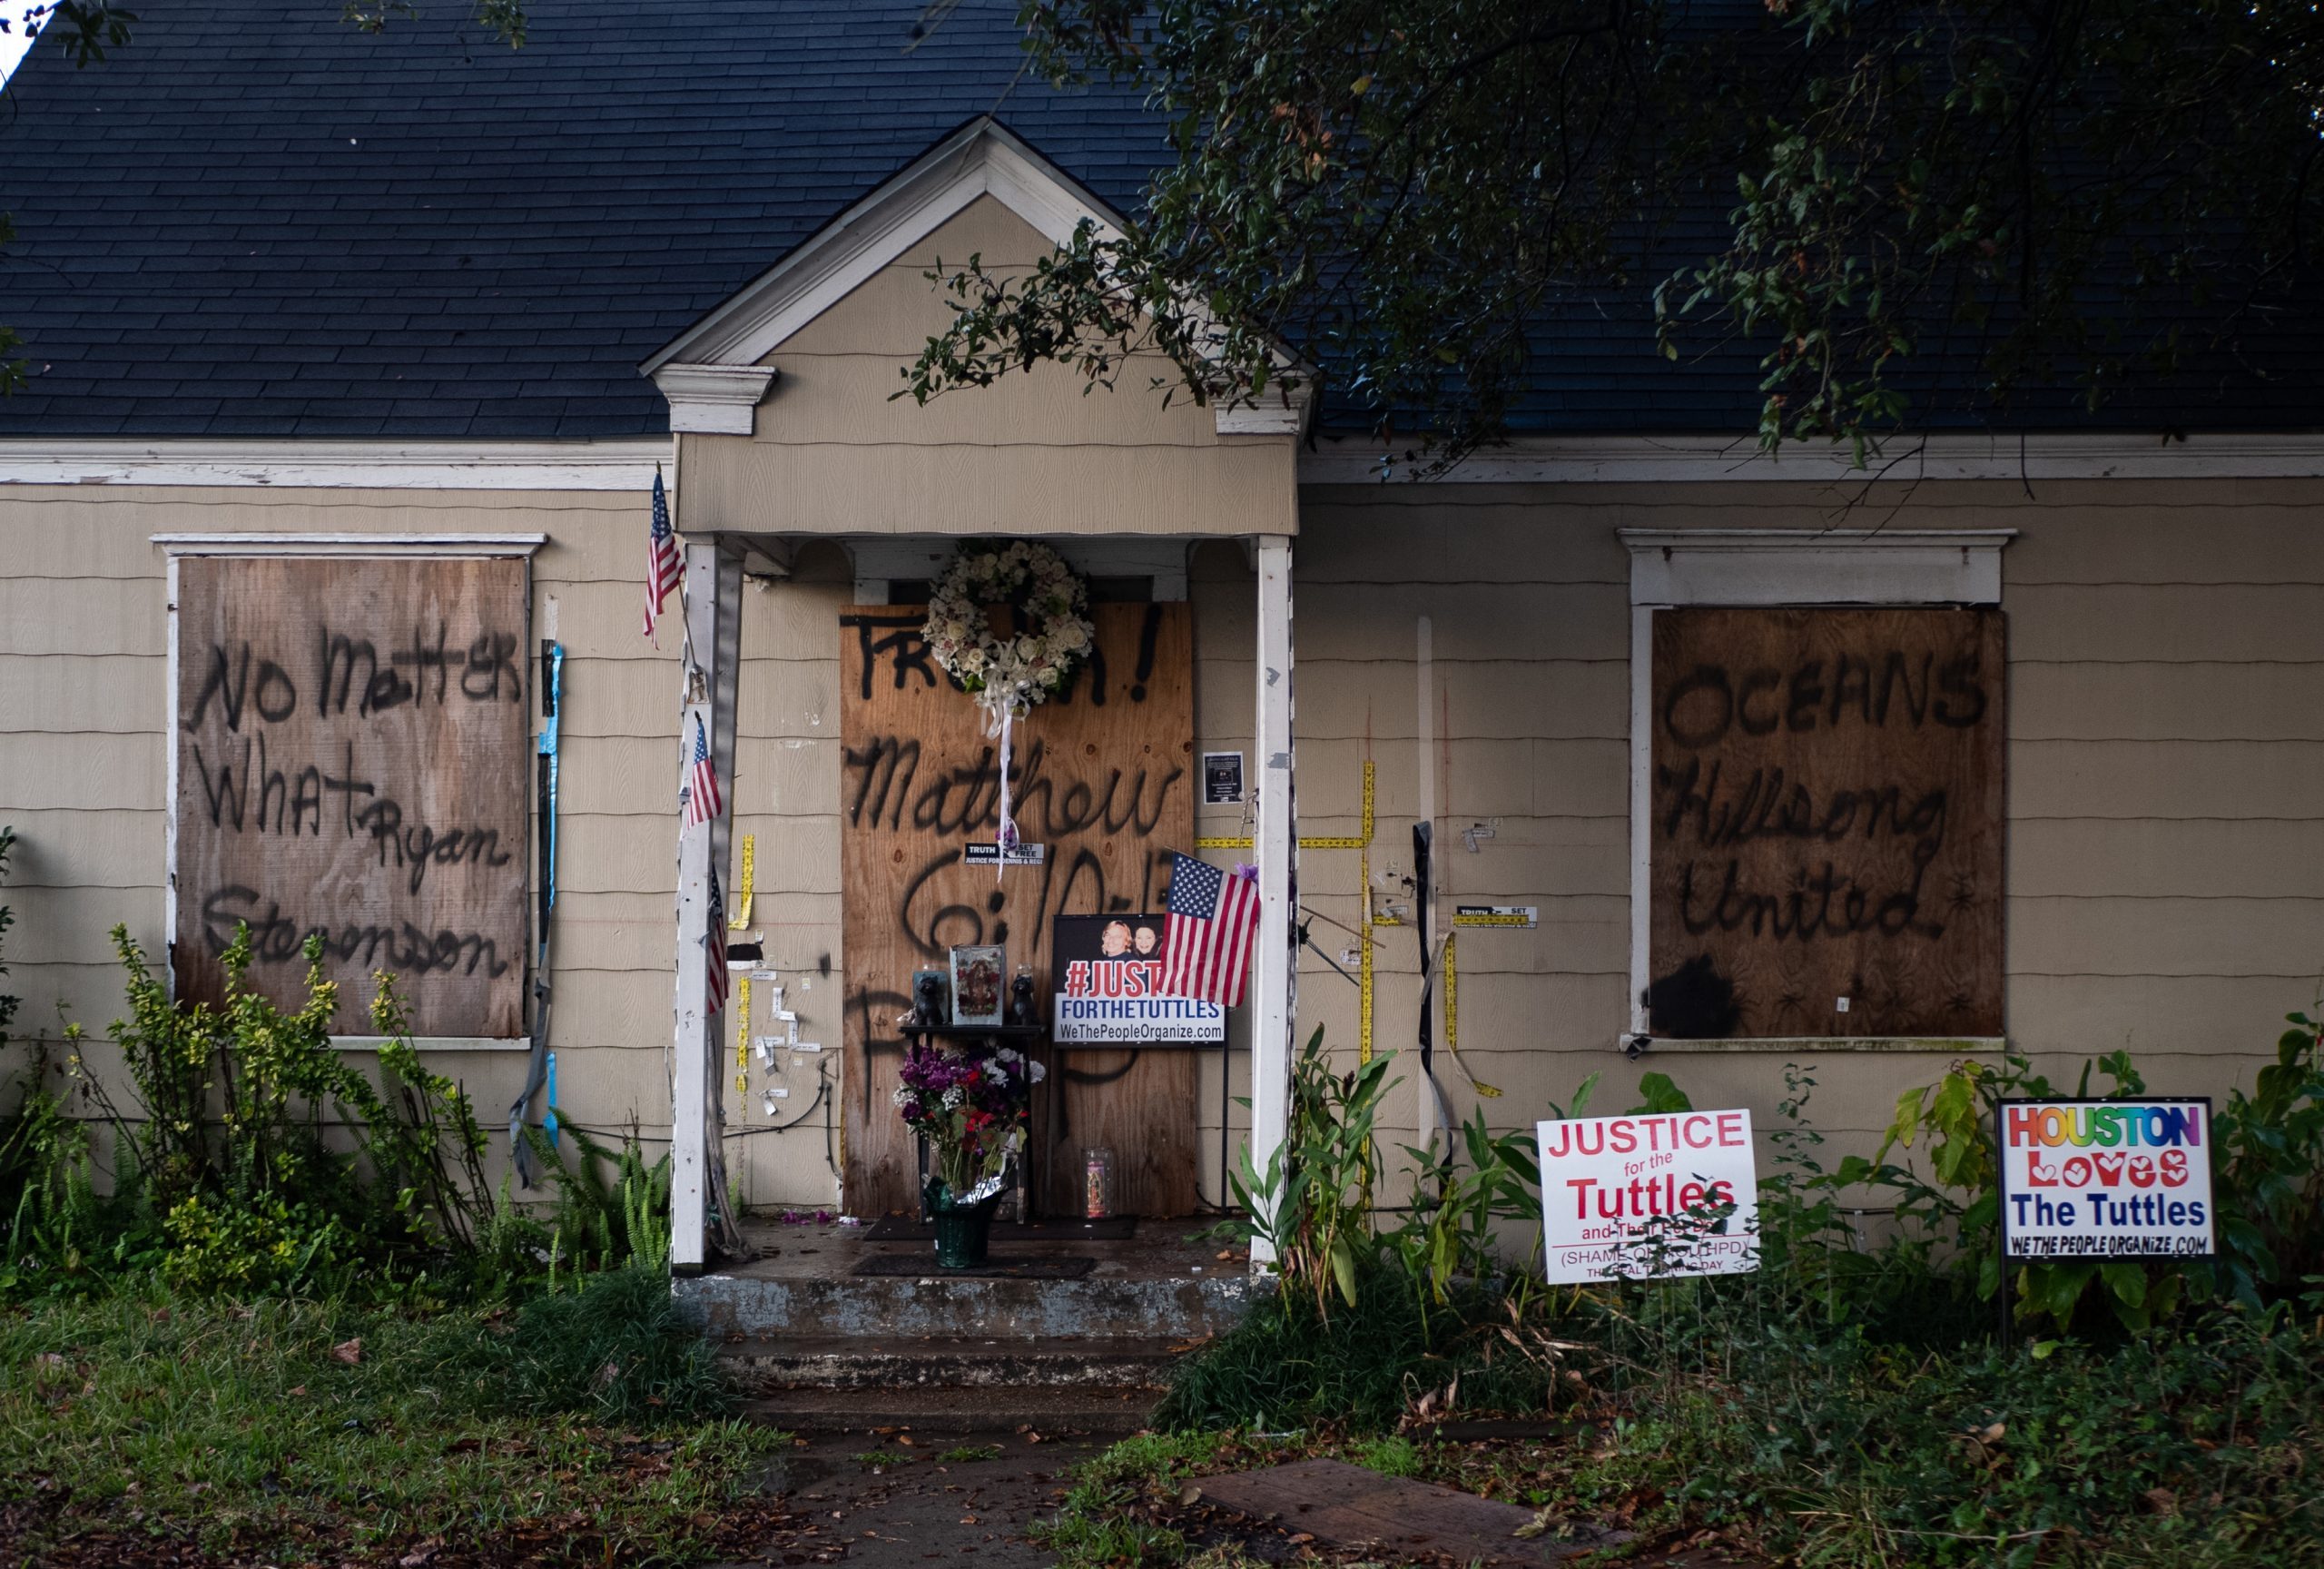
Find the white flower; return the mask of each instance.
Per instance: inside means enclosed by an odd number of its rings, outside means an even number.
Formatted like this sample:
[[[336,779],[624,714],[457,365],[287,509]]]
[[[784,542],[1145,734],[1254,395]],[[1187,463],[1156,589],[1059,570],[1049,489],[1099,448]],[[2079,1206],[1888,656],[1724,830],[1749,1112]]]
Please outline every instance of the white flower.
[[[954,1087],[943,1090],[941,1098],[941,1105],[947,1110],[956,1110],[962,1104],[964,1097],[960,1089]]]
[[[1091,649],[1093,628],[1084,614],[1086,587],[1053,548],[1034,542],[1018,541],[998,550],[960,556],[931,593],[930,617],[921,632],[940,666],[971,690],[987,715],[1021,715],[1063,686],[1076,662]],[[1037,624],[1024,635],[995,636],[988,607],[1001,603],[1015,603]]]

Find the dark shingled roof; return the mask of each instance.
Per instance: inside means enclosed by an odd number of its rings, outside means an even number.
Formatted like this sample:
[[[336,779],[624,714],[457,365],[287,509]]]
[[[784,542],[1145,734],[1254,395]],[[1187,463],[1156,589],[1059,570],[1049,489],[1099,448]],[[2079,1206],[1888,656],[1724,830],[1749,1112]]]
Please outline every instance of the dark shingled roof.
[[[530,43],[512,54],[442,2],[370,37],[340,22],[330,0],[212,0],[199,6],[151,7],[130,46],[81,72],[54,46],[35,47],[0,112],[0,212],[13,212],[20,238],[0,260],[0,321],[24,333],[31,387],[0,404],[0,436],[259,437],[438,439],[609,438],[664,432],[667,410],[636,364],[953,129],[989,112],[1110,205],[1134,211],[1147,172],[1167,154],[1157,119],[1118,86],[1060,93],[1023,74],[1013,0],[967,0],[918,48],[911,47],[921,0],[699,0],[680,9],[623,0],[562,0],[537,6]],[[1747,433],[1758,419],[1756,350],[1737,343],[1676,365],[1657,358],[1642,290],[1559,301],[1541,325],[1538,385],[1518,412],[1521,429]],[[2022,401],[2003,426],[2281,429],[2324,424],[2324,324],[2314,305],[2271,328],[2261,380],[2222,364],[2084,417],[2069,392]],[[1975,424],[1974,362],[1925,358],[1914,369],[1914,423]],[[1668,260],[1716,244],[1719,202],[1673,228]]]
[[[919,1],[699,0],[682,8],[620,0],[560,0],[535,6],[530,41],[514,53],[438,3],[371,37],[339,21],[333,0],[233,0],[145,10],[131,45],[82,71],[52,44],[34,47],[0,113],[0,212],[12,212],[19,238],[0,261],[0,318],[26,339],[30,390],[0,403],[0,435],[583,439],[664,432],[667,408],[636,364],[951,130],[998,105],[1009,125],[1108,202],[1133,208],[1149,166],[1166,153],[1156,127],[1119,89],[1061,94],[1025,76],[1012,0],[965,4],[921,48],[910,49]]]

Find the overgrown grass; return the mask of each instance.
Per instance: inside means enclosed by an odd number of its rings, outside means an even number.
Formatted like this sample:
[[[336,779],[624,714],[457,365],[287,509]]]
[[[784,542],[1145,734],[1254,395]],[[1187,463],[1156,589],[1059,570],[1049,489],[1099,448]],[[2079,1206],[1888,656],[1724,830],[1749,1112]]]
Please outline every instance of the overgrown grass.
[[[2173,1333],[2102,1346],[2044,1341],[2005,1354],[1988,1345],[1948,1354],[1905,1355],[1853,1329],[1813,1337],[1768,1327],[1730,1337],[1722,1360],[1702,1360],[1593,1403],[1594,1423],[1573,1441],[1496,1446],[1431,1446],[1424,1474],[1573,1517],[1627,1525],[1656,1543],[1712,1531],[1743,1552],[1773,1562],[1859,1566],[1907,1564],[2302,1565],[2324,1564],[2324,1486],[2314,1446],[2324,1417],[2324,1342],[2283,1315],[2233,1309]]]
[[[1636,1532],[1633,1554],[1713,1541],[1752,1561],[1851,1569],[1984,1564],[2119,1569],[2324,1565],[2324,1330],[2290,1308],[2222,1308],[2178,1329],[2108,1340],[1905,1347],[1860,1324],[1832,1326],[1766,1311],[1764,1284],[1747,1278],[1631,1287],[1624,1298],[1578,1300],[1556,1330],[1565,1353],[1559,1410],[1570,1437],[1444,1442],[1408,1413],[1402,1432],[1309,1411],[1305,1432],[1271,1436],[1204,1432],[1130,1441],[1086,1466],[1047,1538],[1069,1564],[1181,1565],[1218,1525],[1180,1508],[1185,1483],[1206,1472],[1324,1453],[1393,1476],[1418,1476],[1547,1512],[1548,1517]],[[1227,1408],[1204,1412],[1195,1402],[1285,1345],[1280,1322],[1256,1317],[1185,1372],[1170,1406],[1183,1423],[1234,1421]],[[1334,1321],[1359,1338],[1366,1297]]]
[[[54,1301],[0,1316],[0,1499],[52,1506],[48,1534],[123,1531],[190,1539],[213,1551],[263,1549],[277,1559],[337,1561],[350,1552],[462,1533],[574,1560],[678,1561],[704,1547],[723,1507],[750,1491],[781,1436],[722,1418],[726,1398],[699,1337],[673,1333],[665,1282],[618,1271],[516,1312],[456,1311],[420,1316],[313,1302],[264,1301],[241,1306],[149,1295]]]
[[[1182,1367],[1158,1417],[1223,1465],[1328,1453],[1383,1473],[1452,1482],[1581,1525],[1629,1530],[1631,1556],[1715,1542],[1755,1562],[1850,1569],[1992,1564],[2132,1569],[2209,1565],[2324,1567],[2324,1282],[2309,1265],[2324,1252],[2324,1025],[2296,1015],[2252,1096],[2234,1095],[2215,1126],[2222,1257],[2213,1262],[1998,1265],[1993,1100],[2006,1092],[2053,1093],[2018,1057],[1994,1071],[1966,1064],[1901,1101],[1890,1148],[1921,1140],[1932,1175],[1852,1155],[1827,1168],[1805,1112],[1814,1078],[1792,1069],[1758,1199],[1760,1268],[1737,1277],[1615,1279],[1548,1288],[1527,1264],[1490,1255],[1488,1221],[1538,1225],[1540,1201],[1512,1177],[1524,1163],[1472,1127],[1461,1151],[1416,1150],[1418,1209],[1384,1232],[1364,1209],[1379,1069],[1332,1078],[1312,1041],[1294,1082],[1300,1160],[1242,1175],[1285,1271],[1285,1288]],[[1164,1442],[1122,1446],[1086,1471],[1050,1535],[1068,1564],[1180,1564],[1223,1532],[1180,1484],[1200,1464]],[[1568,1436],[1553,1441],[1437,1442],[1441,1418],[1553,1417]],[[1866,1238],[1847,1208],[1865,1190],[1898,1196],[1896,1224]],[[1641,1111],[1686,1109],[1680,1087],[1655,1073],[1640,1081]],[[2119,1053],[2094,1066],[2125,1096],[2143,1091],[2133,1064]]]
[[[1468,1285],[1450,1308],[1431,1311],[1405,1278],[1388,1267],[1365,1267],[1354,1278],[1355,1299],[1324,1317],[1306,1296],[1285,1291],[1262,1298],[1241,1325],[1185,1362],[1156,1419],[1159,1426],[1178,1429],[1228,1425],[1271,1432],[1320,1422],[1367,1431],[1391,1426],[1421,1397],[1460,1380],[1464,1405],[1474,1408],[1539,1410],[1547,1396],[1553,1370],[1514,1356],[1497,1355],[1499,1301],[1489,1289]]]
[[[1142,1434],[1117,1445],[1077,1469],[1074,1483],[1054,1519],[1036,1525],[1034,1539],[1059,1555],[1061,1564],[1178,1564],[1189,1554],[1186,1535],[1154,1517],[1181,1477],[1213,1469],[1226,1440],[1222,1434]]]

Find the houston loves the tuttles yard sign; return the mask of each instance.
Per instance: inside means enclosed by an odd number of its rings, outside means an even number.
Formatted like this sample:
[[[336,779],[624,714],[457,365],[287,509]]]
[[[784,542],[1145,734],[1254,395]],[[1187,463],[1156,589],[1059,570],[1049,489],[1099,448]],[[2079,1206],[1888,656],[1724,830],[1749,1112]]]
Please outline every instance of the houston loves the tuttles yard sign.
[[[2102,1101],[2004,1100],[1997,1108],[2004,1257],[2017,1259],[2143,1257],[2209,1257],[2215,1251],[2211,1158],[2211,1112],[2207,1098]]]

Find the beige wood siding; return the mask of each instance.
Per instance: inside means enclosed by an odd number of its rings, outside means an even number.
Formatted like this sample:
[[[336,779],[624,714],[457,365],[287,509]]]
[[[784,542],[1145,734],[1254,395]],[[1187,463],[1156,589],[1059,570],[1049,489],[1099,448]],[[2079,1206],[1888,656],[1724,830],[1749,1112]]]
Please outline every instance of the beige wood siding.
[[[1008,375],[990,388],[942,396],[923,407],[903,397],[902,370],[950,318],[946,298],[927,275],[979,256],[997,271],[1027,267],[1051,249],[1039,232],[987,196],[830,308],[769,357],[780,373],[749,437],[687,435],[681,442],[681,526],[764,532],[1046,536],[1088,534],[1236,535],[1293,532],[1297,526],[1293,444],[1280,437],[1218,436],[1213,413],[1180,392],[1164,408],[1151,383],[1170,374],[1158,359],[1123,366],[1111,391],[1058,364]]]
[[[1541,930],[1463,932],[1457,992],[1462,1059],[1504,1098],[1480,1103],[1439,1050],[1452,1110],[1521,1124],[1604,1068],[1603,1106],[1628,1106],[1640,1071],[1610,1050],[1625,1017],[1629,935],[1628,564],[1617,527],[1842,526],[1870,517],[1900,527],[2016,528],[2003,564],[2011,639],[2008,1029],[2051,1065],[2127,1045],[2160,1089],[2217,1092],[2248,1076],[2286,1013],[2316,997],[2324,944],[2324,484],[2211,482],[1927,485],[1841,509],[1809,486],[1332,487],[1305,491],[1296,575],[1299,807],[1307,834],[1354,834],[1365,756],[1378,768],[1376,873],[1405,870],[1423,765],[1436,772],[1447,899],[1539,904]],[[564,1111],[581,1124],[665,1137],[673,936],[675,638],[657,653],[636,635],[642,496],[111,487],[0,488],[0,548],[15,566],[0,584],[0,817],[20,832],[8,951],[24,1029],[52,1029],[57,1003],[97,1029],[121,1010],[105,928],[122,920],[151,948],[161,942],[165,620],[157,531],[204,529],[547,532],[535,571],[536,634],[550,613],[568,650],[556,1026]],[[753,919],[808,1041],[839,1041],[837,608],[852,596],[846,554],[825,544],[743,594],[735,830],[757,839]],[[1198,748],[1249,750],[1253,576],[1240,548],[1221,540],[1192,552]],[[1100,531],[1121,525],[1103,488],[1068,493],[1005,386],[932,411],[989,410],[985,449],[1029,498],[1022,522],[990,511],[960,524],[1018,532]],[[739,1190],[754,1204],[828,1203],[832,1189],[820,1114],[784,1133],[729,1095]],[[1817,1122],[1831,1131],[1879,1127],[1901,1085],[1934,1075],[1941,1057],[1817,1054]],[[1187,533],[1287,526],[1289,481],[1279,469],[1258,480],[1212,479],[1235,503],[1133,498],[1131,518]],[[1168,439],[1114,442],[1076,390],[1059,418],[1108,485],[1137,487],[1109,445],[1199,465],[1224,451],[1204,413],[1141,421]],[[732,504],[788,497],[801,450],[845,446],[875,470],[902,463],[881,403],[862,424],[878,441],[784,444],[780,393],[748,446],[774,466],[733,479]],[[1663,1049],[1656,1061],[1698,1098],[1774,1110],[1784,1058]],[[1299,863],[1317,942],[1336,959],[1359,911],[1355,854],[1309,850]],[[1413,930],[1381,930],[1376,1034],[1383,1050],[1412,1042],[1418,991]],[[1300,971],[1301,1024],[1354,1051],[1357,992],[1310,954]],[[1413,617],[1433,618],[1438,746],[1419,757]],[[837,311],[791,347],[839,360],[909,351],[907,338],[848,340]],[[489,1111],[506,1104],[522,1066],[513,1055],[448,1059]],[[1197,1100],[1203,1193],[1217,1197],[1217,1058],[1205,1053]],[[832,489],[813,526],[868,533],[895,491],[872,488],[868,512]],[[1242,808],[1202,808],[1198,833],[1247,833]],[[1392,1100],[1391,1147],[1413,1121],[1410,1085]],[[1467,854],[1456,830],[1493,818],[1496,835]],[[1247,1091],[1239,1016],[1231,1090]],[[950,528],[895,508],[894,528]],[[796,1095],[774,1120],[811,1112]]]
[[[1775,1111],[1785,1057],[1663,1048],[1635,1067],[1610,1050],[1626,1019],[1630,855],[1628,565],[1617,528],[2015,528],[2004,564],[2011,671],[2007,887],[2008,1028],[2014,1039],[2068,1077],[2083,1057],[2128,1046],[2161,1090],[2218,1093],[2250,1078],[2289,1012],[2314,1001],[2324,969],[2324,485],[2306,482],[2094,482],[1827,488],[1801,485],[1308,487],[1296,558],[1299,804],[1306,834],[1353,833],[1361,757],[1377,760],[1379,826],[1373,866],[1406,871],[1418,777],[1413,617],[1433,617],[1444,901],[1539,903],[1541,930],[1462,932],[1456,999],[1462,1058],[1505,1098],[1481,1102],[1438,1054],[1455,1118],[1482,1103],[1497,1124],[1521,1124],[1598,1068],[1608,1071],[1600,1108],[1627,1107],[1643,1067],[1668,1071],[1698,1099]],[[1867,1130],[1885,1125],[1897,1090],[1941,1071],[1943,1056],[1798,1052],[1817,1070],[1814,1120],[1825,1129]],[[1418,985],[1413,933],[1382,931],[1376,1034],[1383,1050],[1413,1041]],[[1320,1021],[1342,1051],[1355,1041],[1355,992],[1309,955],[1301,969],[1302,1032]],[[1359,909],[1353,854],[1306,852],[1299,873],[1313,909],[1353,925]],[[1495,816],[1497,834],[1466,854],[1454,831]],[[1411,1127],[1411,1094],[1392,1097],[1393,1121]]]
[[[545,636],[552,616],[566,649],[563,814],[555,1031],[564,1111],[576,1123],[666,1137],[675,839],[676,643],[657,653],[638,636],[644,497],[599,493],[447,492],[112,487],[0,487],[0,551],[14,564],[0,586],[0,819],[21,835],[13,875],[0,895],[18,917],[6,943],[22,1031],[52,1034],[64,1016],[100,1032],[123,1008],[107,930],[118,921],[157,959],[162,951],[164,775],[169,715],[164,559],[151,536],[170,531],[543,532],[550,540],[534,559],[533,633]],[[521,1054],[451,1052],[438,1062],[468,1084],[490,1125],[521,1083]]]

